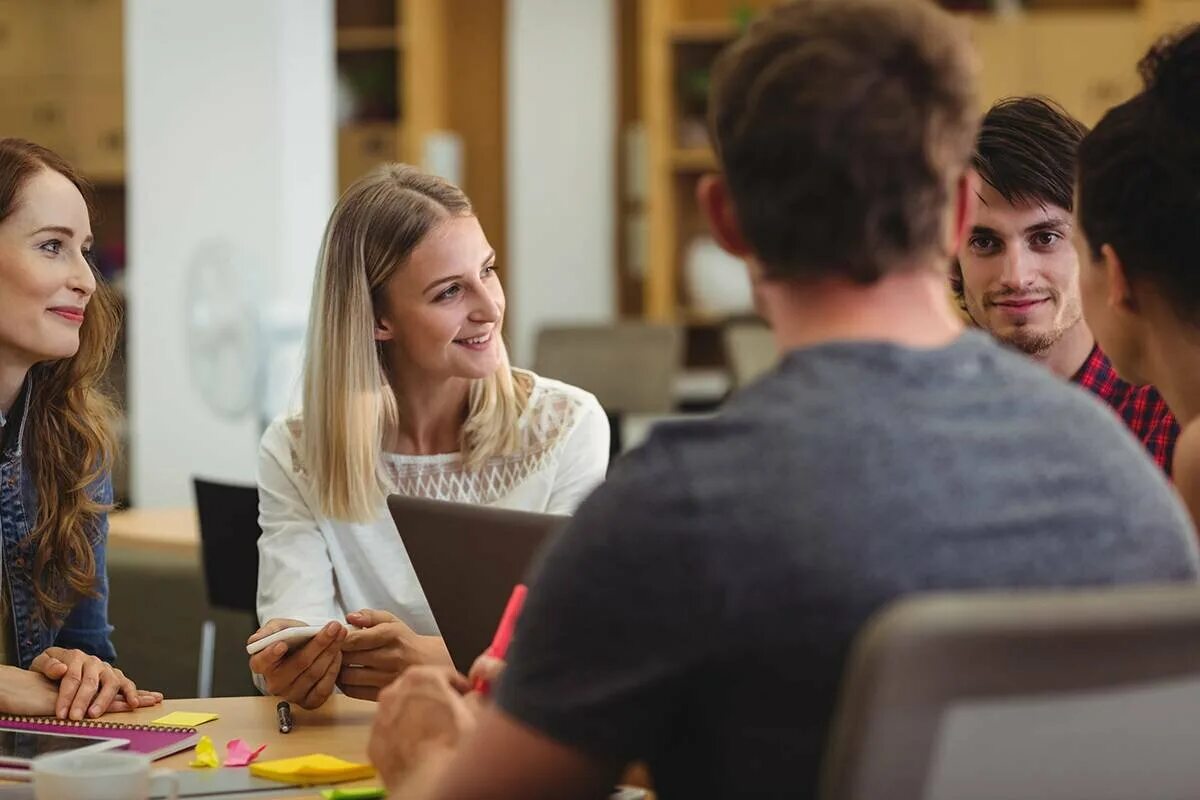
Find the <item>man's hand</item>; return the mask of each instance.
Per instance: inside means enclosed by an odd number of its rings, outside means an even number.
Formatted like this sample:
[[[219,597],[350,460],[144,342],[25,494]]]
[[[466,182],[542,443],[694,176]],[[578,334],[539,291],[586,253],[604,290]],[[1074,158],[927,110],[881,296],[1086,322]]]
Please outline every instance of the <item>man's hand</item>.
[[[333,691],[342,662],[342,645],[347,636],[345,626],[335,621],[330,621],[316,636],[299,648],[289,653],[287,643],[278,642],[251,657],[249,662],[252,672],[263,676],[268,692],[307,709],[315,709],[324,703]],[[305,626],[301,621],[284,619],[272,619],[248,639],[252,642],[285,628]]]
[[[336,683],[347,695],[362,699],[377,699],[381,689],[389,685],[408,668],[417,665],[431,665],[453,669],[450,657],[440,637],[419,635],[392,614],[382,610],[367,609],[347,615],[347,621],[359,629],[349,632],[343,645],[343,665]]]
[[[387,787],[395,788],[413,766],[441,756],[453,750],[461,738],[474,728],[477,708],[462,697],[470,688],[469,680],[451,668],[427,666],[410,667],[401,677],[380,693],[368,751],[369,756]]]
[[[162,694],[157,692],[139,691],[133,681],[124,676],[123,672],[100,659],[76,649],[49,647],[32,661],[29,670],[57,683],[57,695],[52,712],[56,717],[81,720],[87,717],[95,718],[110,710],[129,710],[162,702]]]

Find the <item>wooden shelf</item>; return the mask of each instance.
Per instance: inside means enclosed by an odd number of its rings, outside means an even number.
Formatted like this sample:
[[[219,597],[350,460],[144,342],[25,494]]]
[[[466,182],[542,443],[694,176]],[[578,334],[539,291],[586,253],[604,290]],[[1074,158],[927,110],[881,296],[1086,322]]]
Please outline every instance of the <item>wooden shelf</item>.
[[[391,26],[380,26],[378,27],[342,28],[337,29],[337,50],[346,51],[383,50],[400,47],[401,36],[398,30]]]
[[[674,43],[681,44],[688,43],[711,44],[719,44],[733,40],[740,34],[740,29],[732,22],[721,20],[691,20],[675,22],[669,26],[668,33],[669,39]]]
[[[699,172],[710,171],[718,169],[718,163],[715,155],[710,148],[681,148],[671,152],[671,162],[674,169],[680,172]]]

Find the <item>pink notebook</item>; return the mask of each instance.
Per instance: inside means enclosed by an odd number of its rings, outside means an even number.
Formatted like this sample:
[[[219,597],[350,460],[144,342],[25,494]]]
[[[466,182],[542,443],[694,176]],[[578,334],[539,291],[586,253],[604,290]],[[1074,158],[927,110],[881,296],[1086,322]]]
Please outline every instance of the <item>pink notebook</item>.
[[[15,730],[25,730],[105,738],[116,738],[129,740],[126,751],[144,754],[153,759],[158,759],[192,747],[200,739],[197,730],[193,728],[110,722],[99,720],[72,721],[49,717],[25,717],[0,714],[0,729]]]

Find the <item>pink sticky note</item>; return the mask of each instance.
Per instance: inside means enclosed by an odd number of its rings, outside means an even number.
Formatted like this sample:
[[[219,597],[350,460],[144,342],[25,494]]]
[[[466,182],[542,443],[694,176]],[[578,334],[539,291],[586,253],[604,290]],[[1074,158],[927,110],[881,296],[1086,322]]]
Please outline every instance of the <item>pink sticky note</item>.
[[[239,767],[246,766],[256,758],[265,748],[266,743],[253,749],[241,739],[233,739],[227,743],[227,755],[224,762],[225,767]]]

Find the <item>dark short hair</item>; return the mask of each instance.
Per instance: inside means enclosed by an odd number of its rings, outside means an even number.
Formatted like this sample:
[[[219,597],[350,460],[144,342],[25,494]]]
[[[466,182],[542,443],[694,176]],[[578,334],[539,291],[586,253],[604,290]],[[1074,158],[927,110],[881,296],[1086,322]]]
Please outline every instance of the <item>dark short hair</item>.
[[[984,116],[972,158],[972,165],[983,179],[1010,203],[1054,204],[1069,211],[1073,210],[1074,177],[1079,145],[1088,129],[1055,102],[1043,97],[1031,96],[1005,99],[993,105]]]
[[[1193,25],[1156,43],[1138,65],[1146,87],[1139,95],[1109,111],[1081,144],[1079,164],[1079,211],[1083,232],[1095,260],[1103,244],[1110,244],[1120,257],[1131,282],[1147,281],[1168,298],[1181,318],[1200,325],[1200,25]]]
[[[960,22],[927,0],[799,0],[766,13],[720,55],[713,71],[709,116],[710,131],[743,233],[771,278],[800,279],[840,276],[868,285],[900,267],[937,252],[955,176],[965,170],[977,123],[975,110],[974,56]]]
[[[982,179],[1011,204],[1052,204],[1072,212],[1075,172],[1079,146],[1088,128],[1051,99],[1035,96],[1002,99],[992,106],[983,118],[970,163]],[[950,269],[950,284],[961,308],[966,309],[960,262],[955,257]]]

